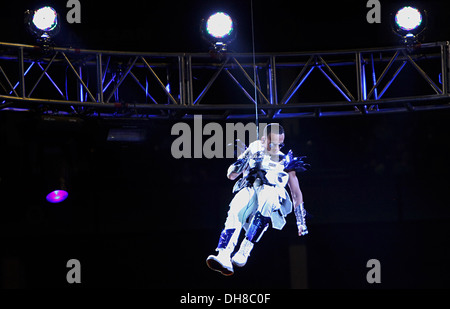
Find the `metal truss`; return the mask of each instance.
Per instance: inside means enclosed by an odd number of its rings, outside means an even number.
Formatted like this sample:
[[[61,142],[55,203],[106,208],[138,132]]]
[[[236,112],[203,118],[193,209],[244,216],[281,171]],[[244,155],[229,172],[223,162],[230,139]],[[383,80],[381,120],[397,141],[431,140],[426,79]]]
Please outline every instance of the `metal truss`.
[[[320,52],[251,54],[233,53],[145,53],[87,50],[54,47],[50,48],[10,43],[0,43],[0,110],[17,110],[24,109],[53,114],[73,114],[82,116],[156,118],[166,119],[189,118],[196,114],[212,119],[254,119],[256,103],[260,119],[355,115],[446,108],[450,107],[449,88],[449,42],[438,42],[413,46]]]

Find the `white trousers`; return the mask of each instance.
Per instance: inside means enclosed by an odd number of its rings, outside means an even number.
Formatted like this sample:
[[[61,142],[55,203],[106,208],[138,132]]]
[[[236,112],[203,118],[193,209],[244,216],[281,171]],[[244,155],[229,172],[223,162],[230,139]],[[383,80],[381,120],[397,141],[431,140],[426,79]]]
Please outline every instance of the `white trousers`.
[[[235,228],[238,232],[247,222],[242,222],[245,218],[252,217],[258,210],[264,217],[270,217],[272,212],[278,210],[280,207],[280,198],[285,198],[279,193],[284,193],[284,188],[282,191],[277,187],[266,185],[262,185],[255,188],[253,187],[247,187],[240,190],[234,197],[230,203],[230,206],[225,223],[225,229],[230,229]],[[252,211],[252,214],[244,213]],[[257,206],[253,204],[257,202]]]

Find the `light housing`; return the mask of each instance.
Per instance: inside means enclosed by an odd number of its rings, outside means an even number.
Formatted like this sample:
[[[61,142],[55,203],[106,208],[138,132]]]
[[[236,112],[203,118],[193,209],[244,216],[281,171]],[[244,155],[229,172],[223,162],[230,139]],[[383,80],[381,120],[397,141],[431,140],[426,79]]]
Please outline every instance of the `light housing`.
[[[227,45],[235,39],[236,35],[236,24],[234,20],[225,12],[220,11],[211,15],[207,18],[202,20],[201,27],[201,31],[203,38],[209,42],[212,46],[214,50],[219,52],[227,50]]]
[[[396,11],[395,14],[391,14],[391,21],[393,30],[396,34],[402,38],[402,42],[406,44],[413,44],[418,43],[419,39],[419,35],[426,29],[427,21],[427,12],[424,10],[416,7],[408,6],[403,6]]]
[[[27,10],[25,13],[25,19],[24,21],[28,31],[40,42],[49,42],[52,38],[58,34],[60,29],[59,16],[55,9],[49,6],[45,6],[40,8],[33,11]]]

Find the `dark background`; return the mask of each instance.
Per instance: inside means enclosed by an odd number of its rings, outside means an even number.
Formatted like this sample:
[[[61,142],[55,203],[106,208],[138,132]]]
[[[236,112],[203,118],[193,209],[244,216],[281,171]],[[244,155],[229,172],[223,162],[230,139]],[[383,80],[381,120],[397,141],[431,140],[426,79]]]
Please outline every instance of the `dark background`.
[[[226,215],[233,185],[224,175],[232,159],[173,159],[169,150],[174,137],[169,134],[174,122],[159,120],[134,123],[147,133],[147,141],[140,143],[110,143],[105,140],[111,123],[101,120],[87,120],[79,124],[47,123],[32,113],[0,112],[0,220],[1,236],[0,275],[2,287],[73,287],[66,282],[66,261],[76,257],[82,264],[82,287],[183,288],[292,288],[297,281],[292,267],[297,263],[306,266],[304,288],[450,288],[448,262],[450,258],[449,239],[450,214],[448,193],[450,110],[332,118],[292,119],[279,121],[286,129],[286,150],[292,149],[296,155],[307,155],[312,170],[299,176],[307,210],[313,215],[308,221],[309,235],[301,238],[296,236],[295,218],[291,214],[283,231],[269,230],[255,248],[245,269],[238,269],[233,277],[227,278],[209,270],[205,263],[206,257],[214,252]],[[93,49],[200,52],[209,48],[199,36],[199,21],[211,12],[219,9],[228,11],[238,21],[239,33],[230,49],[239,52],[252,52],[250,1],[133,1],[122,2],[98,1],[81,1],[82,24],[63,24],[60,35],[55,39],[57,45]],[[295,2],[287,1],[268,2],[254,0],[255,47],[257,52],[309,51],[397,45],[399,39],[390,31],[389,14],[399,2],[381,1],[382,24],[368,24],[366,20],[366,1]],[[23,11],[43,3],[38,1],[17,1],[2,5],[0,12],[0,40],[4,42],[32,43],[23,26]],[[450,38],[448,11],[444,1],[411,1],[425,7],[429,14],[429,24],[425,42],[444,41]],[[45,200],[46,188],[55,177],[54,167],[60,158],[65,158],[70,176],[70,197],[61,205],[50,205]],[[381,263],[381,284],[368,284],[366,262],[377,258]],[[291,256],[292,248],[304,248],[305,256],[299,261]],[[65,1],[50,2],[65,16]]]

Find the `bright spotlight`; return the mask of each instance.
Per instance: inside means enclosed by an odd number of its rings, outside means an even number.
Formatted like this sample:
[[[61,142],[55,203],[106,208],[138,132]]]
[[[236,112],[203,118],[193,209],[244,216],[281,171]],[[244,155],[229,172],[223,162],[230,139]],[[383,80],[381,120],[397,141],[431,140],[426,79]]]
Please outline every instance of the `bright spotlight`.
[[[233,22],[229,15],[226,14],[222,12],[218,12],[210,16],[207,21],[206,28],[208,34],[217,39],[221,39],[225,37],[226,36],[230,35],[233,30]]]
[[[421,25],[422,21],[422,15],[419,10],[415,8],[407,6],[399,10],[395,16],[395,21],[399,28],[406,31],[411,31],[415,29]]]
[[[55,190],[51,192],[46,196],[47,201],[51,203],[58,203],[62,202],[67,199],[68,195],[68,192],[64,190]]]
[[[399,9],[393,17],[393,28],[394,32],[403,38],[403,43],[417,43],[417,38],[420,33],[425,29],[426,25],[426,18],[427,16],[426,11],[410,6],[406,6]]]
[[[235,28],[235,23],[229,15],[223,12],[217,12],[208,17],[208,19],[202,21],[202,32],[205,39],[211,43],[216,51],[226,51],[227,44],[231,43],[232,40],[234,40],[236,31]]]
[[[25,14],[25,23],[31,33],[40,41],[47,42],[59,32],[59,27],[58,14],[54,8],[47,6],[45,6],[32,12],[28,11]]]

